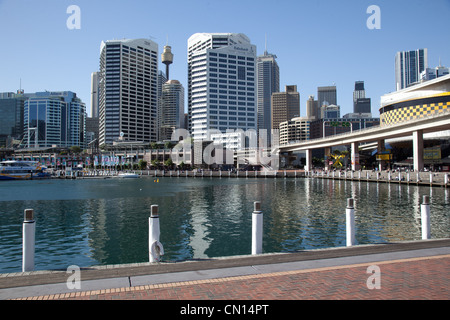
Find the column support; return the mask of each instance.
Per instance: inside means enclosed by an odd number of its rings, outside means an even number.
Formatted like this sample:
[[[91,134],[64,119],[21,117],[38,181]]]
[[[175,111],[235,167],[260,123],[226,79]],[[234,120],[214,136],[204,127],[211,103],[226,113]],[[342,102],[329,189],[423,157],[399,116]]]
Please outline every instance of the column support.
[[[413,152],[414,170],[417,171],[422,171],[424,168],[424,162],[423,155],[424,157],[423,144],[423,130],[413,131]]]
[[[305,151],[306,155],[306,161],[305,170],[306,172],[310,172],[312,168],[312,150],[310,149],[308,149]]]
[[[352,170],[355,171],[359,170],[360,169],[359,158],[359,153],[358,149],[359,145],[357,142],[353,142],[352,144],[351,142],[351,160]]]

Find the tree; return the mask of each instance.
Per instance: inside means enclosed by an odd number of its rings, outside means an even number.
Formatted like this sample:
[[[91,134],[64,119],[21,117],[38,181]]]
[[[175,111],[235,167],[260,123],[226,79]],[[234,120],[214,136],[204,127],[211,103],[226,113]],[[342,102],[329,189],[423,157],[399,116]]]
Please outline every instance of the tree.
[[[151,165],[157,167],[159,167],[160,163],[159,160],[155,159],[151,161]]]
[[[167,159],[164,163],[165,166],[170,167],[173,165],[173,162],[171,158]]]
[[[139,161],[138,166],[140,170],[145,170],[147,167],[147,161],[146,161],[142,159],[140,160]]]
[[[81,152],[83,150],[78,146],[74,146],[70,147],[70,150],[71,152],[76,154]]]
[[[167,149],[171,149],[176,145],[172,143],[173,142],[167,141],[164,146],[166,150]]]

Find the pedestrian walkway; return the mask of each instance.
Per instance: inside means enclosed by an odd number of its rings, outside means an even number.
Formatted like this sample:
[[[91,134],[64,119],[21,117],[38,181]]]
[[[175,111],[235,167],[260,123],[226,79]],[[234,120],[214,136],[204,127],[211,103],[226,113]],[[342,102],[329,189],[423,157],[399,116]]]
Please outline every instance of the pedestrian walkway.
[[[299,270],[252,275],[170,283],[98,290],[83,292],[50,295],[28,298],[45,300],[49,299],[68,300],[110,300],[114,299],[151,300],[217,300],[276,300],[281,299],[318,300],[367,299],[374,300],[378,299],[427,300],[450,300],[450,255],[405,259],[386,262],[376,262],[380,269],[379,286],[377,287],[376,279],[371,280],[372,272],[367,270],[370,264],[359,264],[303,270]]]
[[[24,276],[18,275],[0,278],[0,299],[64,300],[209,300],[380,300],[416,299],[421,300],[450,300],[450,239],[442,239],[378,245],[357,246],[353,247],[315,250],[301,252],[215,259],[202,261],[108,268],[81,272],[81,290],[68,290],[66,284],[56,283],[50,278],[61,276],[56,273],[36,275],[33,284],[32,275]],[[61,291],[65,284],[66,289]]]

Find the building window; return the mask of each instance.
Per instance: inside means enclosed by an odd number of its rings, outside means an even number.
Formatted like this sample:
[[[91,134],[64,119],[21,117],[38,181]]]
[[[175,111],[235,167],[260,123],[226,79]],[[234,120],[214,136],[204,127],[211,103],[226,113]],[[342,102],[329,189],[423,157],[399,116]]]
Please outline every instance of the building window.
[[[243,67],[239,66],[238,69],[238,79],[241,80],[245,80],[246,76],[246,72],[245,67]]]

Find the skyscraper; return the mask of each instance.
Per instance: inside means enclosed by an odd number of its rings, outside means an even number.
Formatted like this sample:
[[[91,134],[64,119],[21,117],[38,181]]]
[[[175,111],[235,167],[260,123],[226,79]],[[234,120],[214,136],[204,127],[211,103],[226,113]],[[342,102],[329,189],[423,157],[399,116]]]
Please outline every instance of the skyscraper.
[[[172,134],[175,129],[183,128],[182,127],[184,120],[184,88],[178,80],[169,80],[162,86],[161,107],[162,112],[161,116],[160,129],[160,141],[171,140]]]
[[[272,93],[272,129],[279,129],[279,123],[289,121],[293,118],[300,116],[300,95],[297,91],[297,85],[287,85],[285,91],[285,92]]]
[[[364,81],[356,81],[355,84],[355,89],[353,93],[353,113],[371,113],[371,100],[370,98],[366,98],[365,93],[364,85]]]
[[[265,129],[270,139],[271,126],[271,116],[272,112],[271,107],[271,99],[272,93],[279,92],[280,90],[279,67],[276,61],[277,55],[269,54],[266,50],[263,55],[257,57],[257,100],[258,128],[258,134],[260,129]]]
[[[189,128],[194,140],[211,140],[211,130],[218,130],[227,136],[226,131],[240,129],[244,130],[257,129],[256,90],[256,46],[251,44],[250,40],[245,34],[227,33],[197,33],[188,38],[188,98]]]
[[[418,49],[413,51],[407,51],[397,52],[395,58],[395,72],[396,90],[404,89],[410,85],[416,83],[420,80],[420,75],[428,66],[428,61],[427,48],[422,49]]]
[[[337,93],[336,86],[325,86],[321,87],[318,87],[318,107],[319,109],[323,106],[326,101],[327,103],[325,104],[332,105],[337,105]]]
[[[101,43],[99,83],[99,126],[100,144],[111,144],[123,134],[124,140],[133,141],[152,142],[158,140],[158,94],[157,90],[158,64],[158,45],[153,41],[146,39],[128,39],[124,40],[110,40]]]

